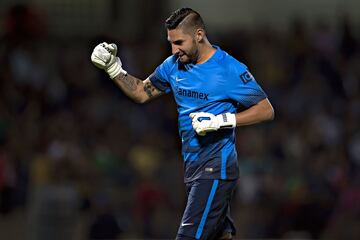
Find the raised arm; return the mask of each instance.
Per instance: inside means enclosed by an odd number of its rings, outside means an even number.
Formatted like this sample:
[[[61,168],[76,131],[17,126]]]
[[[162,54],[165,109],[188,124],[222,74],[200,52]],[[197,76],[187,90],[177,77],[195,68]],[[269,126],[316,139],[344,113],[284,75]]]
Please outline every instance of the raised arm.
[[[122,64],[120,59],[117,55],[117,46],[114,44],[108,44],[104,42],[100,44],[95,47],[91,56],[91,60],[95,66],[106,71],[110,77],[117,85],[129,98],[138,103],[144,103],[163,94],[163,92],[157,89],[151,82],[149,78],[143,81],[129,74],[122,68]]]
[[[143,81],[129,74],[120,73],[120,74],[116,76],[113,80],[122,91],[130,98],[137,103],[144,103],[159,96],[164,94],[164,93],[156,88],[152,83],[149,78]]]

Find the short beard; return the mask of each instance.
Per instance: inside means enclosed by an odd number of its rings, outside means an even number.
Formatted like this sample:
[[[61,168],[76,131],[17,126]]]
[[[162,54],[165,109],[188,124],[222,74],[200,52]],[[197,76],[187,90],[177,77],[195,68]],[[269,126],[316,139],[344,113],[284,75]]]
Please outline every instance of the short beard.
[[[193,38],[193,44],[194,48],[192,49],[190,54],[188,55],[189,59],[189,63],[196,64],[198,62],[199,56],[199,50],[197,46],[196,42]]]

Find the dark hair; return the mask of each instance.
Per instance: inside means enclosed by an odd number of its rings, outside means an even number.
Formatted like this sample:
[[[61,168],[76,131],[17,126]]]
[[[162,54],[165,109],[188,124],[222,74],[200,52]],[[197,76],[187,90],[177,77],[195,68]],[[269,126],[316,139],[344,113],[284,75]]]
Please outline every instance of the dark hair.
[[[205,30],[205,25],[199,13],[190,8],[180,8],[175,11],[166,19],[165,23],[165,27],[169,30],[175,29],[176,28],[180,25],[182,25],[188,27],[197,28],[201,28]]]

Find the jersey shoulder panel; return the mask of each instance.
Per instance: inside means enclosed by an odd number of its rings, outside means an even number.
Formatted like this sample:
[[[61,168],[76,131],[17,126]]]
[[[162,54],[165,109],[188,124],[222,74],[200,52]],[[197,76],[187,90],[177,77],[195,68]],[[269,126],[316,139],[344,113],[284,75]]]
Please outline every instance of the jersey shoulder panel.
[[[238,74],[240,74],[248,70],[248,67],[243,63],[238,60],[232,56],[226,53],[225,57],[224,58],[224,62],[225,64],[228,68],[229,73]]]
[[[229,55],[225,58],[224,63],[227,68],[228,78],[230,88],[228,92],[228,96],[242,105],[246,107],[249,107],[257,103],[268,96],[265,93],[249,70],[247,66],[233,57]]]
[[[170,81],[170,75],[171,73],[177,65],[177,58],[173,55],[171,55],[162,62],[149,77],[150,80],[155,87],[164,92],[167,93],[171,92]]]

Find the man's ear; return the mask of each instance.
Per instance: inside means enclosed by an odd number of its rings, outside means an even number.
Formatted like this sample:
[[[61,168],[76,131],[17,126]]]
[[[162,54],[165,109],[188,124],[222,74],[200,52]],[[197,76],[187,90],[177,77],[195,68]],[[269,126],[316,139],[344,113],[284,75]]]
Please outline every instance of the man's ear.
[[[196,35],[195,37],[197,42],[201,42],[204,38],[205,34],[204,30],[199,28],[199,29],[196,30],[195,35]]]

